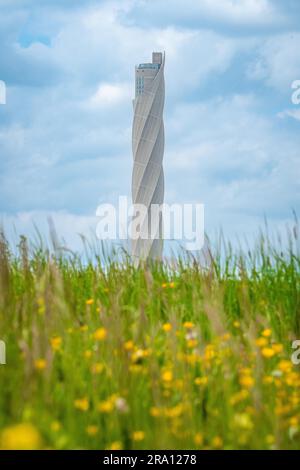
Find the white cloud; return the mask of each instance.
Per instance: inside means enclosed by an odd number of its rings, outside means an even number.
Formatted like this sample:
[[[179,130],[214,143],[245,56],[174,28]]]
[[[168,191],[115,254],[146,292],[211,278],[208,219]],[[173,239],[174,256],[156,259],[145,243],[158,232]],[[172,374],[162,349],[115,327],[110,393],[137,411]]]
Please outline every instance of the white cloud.
[[[291,86],[294,81],[300,78],[300,32],[290,32],[292,33],[276,35],[264,41],[262,45],[257,49],[258,56],[248,68],[248,78],[256,80],[262,80],[268,85],[284,93],[291,93]]]
[[[241,217],[264,215],[281,219],[291,215],[291,209],[299,206],[299,187],[300,173],[298,149],[300,142],[298,134],[281,129],[277,120],[260,114],[260,101],[251,95],[235,95],[224,98],[218,97],[201,103],[179,104],[171,120],[167,122],[168,145],[165,158],[165,171],[168,202],[181,202],[195,200],[205,204],[208,224],[210,228],[218,222],[228,227],[228,217],[238,225]],[[172,141],[176,136],[176,144],[172,145]]]
[[[217,0],[219,1],[205,0],[198,1],[192,0],[137,0],[132,12],[133,18],[144,23],[151,24],[159,23],[162,24],[182,24],[189,25],[197,28],[205,22],[211,24],[215,24],[230,25],[234,27],[252,26],[257,27],[271,27],[286,24],[288,18],[279,7],[278,3],[271,0]]]
[[[129,100],[132,95],[132,86],[126,83],[122,84],[117,84],[103,83],[98,86],[97,91],[88,99],[87,105],[92,108],[104,107],[108,107],[116,105],[121,103],[122,101]]]
[[[291,117],[292,118],[296,120],[300,121],[300,109],[295,109],[291,110],[286,110],[281,112],[277,114],[279,118]]]
[[[198,3],[199,12],[216,17],[218,19],[241,23],[265,23],[273,21],[276,19],[278,14],[273,4],[268,0],[241,0],[237,1],[233,0],[220,0],[217,2],[213,2],[210,0],[201,0],[203,1]]]

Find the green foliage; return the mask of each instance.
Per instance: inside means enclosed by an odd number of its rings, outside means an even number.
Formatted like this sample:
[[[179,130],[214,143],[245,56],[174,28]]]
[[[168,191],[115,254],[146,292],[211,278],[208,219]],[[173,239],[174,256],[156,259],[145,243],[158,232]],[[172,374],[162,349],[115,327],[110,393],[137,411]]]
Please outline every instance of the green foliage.
[[[229,246],[210,254],[209,261],[204,268],[199,260],[185,253],[170,261],[133,267],[127,254],[98,252],[91,246],[84,263],[77,255],[56,250],[54,254],[41,246],[34,247],[22,236],[17,253],[13,255],[3,235],[0,240],[0,339],[6,342],[8,364],[0,366],[0,448],[22,448],[22,433],[27,433],[29,447],[64,448],[180,449],[185,448],[300,449],[300,386],[299,367],[291,363],[292,341],[300,337],[299,260],[296,234],[290,238],[285,251],[262,234],[255,249],[237,253]],[[31,428],[18,426],[30,423]]]

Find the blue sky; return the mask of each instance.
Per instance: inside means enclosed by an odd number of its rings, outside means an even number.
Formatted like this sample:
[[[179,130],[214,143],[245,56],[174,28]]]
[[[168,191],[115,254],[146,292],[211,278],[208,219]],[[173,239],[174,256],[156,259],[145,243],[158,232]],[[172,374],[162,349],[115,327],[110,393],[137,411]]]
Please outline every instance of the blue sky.
[[[14,226],[17,232],[32,233],[34,221],[42,231],[47,230],[47,216],[51,214],[58,231],[73,248],[78,245],[78,233],[94,232],[96,206],[103,202],[116,202],[119,195],[130,194],[132,162],[131,146],[132,100],[134,92],[134,64],[150,60],[152,50],[166,50],[166,102],[165,113],[166,143],[164,163],[166,202],[201,202],[205,204],[207,232],[211,235],[220,225],[228,236],[251,236],[266,217],[275,228],[282,228],[292,217],[292,209],[299,209],[300,193],[299,189],[300,107],[292,103],[292,82],[300,78],[300,2],[296,0],[122,0],[99,1],[59,0],[0,0],[0,79],[7,84],[7,105],[0,105],[0,219],[11,237]]]

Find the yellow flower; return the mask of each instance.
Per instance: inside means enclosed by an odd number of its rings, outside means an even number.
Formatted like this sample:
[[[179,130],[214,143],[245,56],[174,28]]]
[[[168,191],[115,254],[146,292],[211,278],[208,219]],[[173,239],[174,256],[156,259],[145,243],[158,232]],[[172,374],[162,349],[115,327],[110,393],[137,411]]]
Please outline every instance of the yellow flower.
[[[256,340],[255,342],[258,347],[265,347],[268,343],[267,339],[263,337],[261,337],[257,339]]]
[[[273,445],[275,442],[275,437],[272,435],[270,434],[266,436],[266,443],[269,445]]]
[[[92,354],[92,351],[90,350],[86,350],[84,353],[84,357],[87,359],[91,358]]]
[[[299,374],[296,372],[291,371],[286,375],[286,379],[285,380],[287,385],[296,387],[299,386],[300,386]]]
[[[62,343],[62,338],[58,336],[57,336],[50,338],[50,343],[53,350],[55,351],[59,351],[61,347]]]
[[[273,345],[272,343],[272,348],[276,354],[278,354],[282,352],[283,350],[283,345],[279,343],[274,343]]]
[[[169,285],[170,288],[174,288],[175,287],[175,283],[174,282],[170,282]]]
[[[234,406],[235,405],[240,402],[243,401],[249,397],[249,391],[245,389],[242,389],[241,391],[233,395],[230,399],[230,404]]]
[[[219,449],[222,448],[223,444],[223,441],[221,437],[217,436],[212,439],[212,444],[213,448]]]
[[[39,450],[42,446],[42,442],[41,437],[37,429],[33,425],[28,423],[24,423],[11,426],[4,429],[0,437],[0,448],[7,450]]]
[[[167,370],[162,373],[162,379],[163,381],[168,383],[172,381],[173,379],[173,374],[171,370]]]
[[[86,427],[86,433],[90,436],[94,436],[98,433],[99,429],[98,426],[94,425],[90,425]]]
[[[132,340],[129,340],[125,342],[124,345],[124,349],[128,351],[132,350],[134,348],[134,344]]]
[[[43,315],[44,314],[46,309],[44,299],[41,297],[37,299],[38,307],[39,305],[38,309],[38,313],[39,315]]]
[[[114,407],[114,404],[111,399],[110,401],[108,398],[108,400],[102,401],[98,404],[97,408],[99,412],[104,413],[109,413],[113,411]]]
[[[46,360],[41,358],[35,360],[34,365],[35,369],[39,370],[40,371],[44,370],[46,367]]]
[[[86,300],[86,305],[92,305],[94,303],[94,299],[90,298],[91,299]]]
[[[169,323],[165,323],[162,327],[165,332],[167,332],[171,331],[172,327],[173,326]]]
[[[162,286],[162,288],[166,289],[164,288],[166,288],[168,284],[167,283],[163,283]]]
[[[203,444],[203,435],[200,433],[196,433],[195,437],[194,438],[194,442],[197,447],[201,447]]]
[[[289,425],[293,427],[298,427],[299,423],[299,418],[298,416],[294,416],[290,418],[289,421]]]
[[[179,403],[179,404],[175,406],[170,408],[166,408],[165,411],[165,416],[173,419],[176,418],[177,418],[183,414],[184,409],[183,405]]]
[[[278,417],[279,416],[290,413],[291,409],[292,408],[288,405],[284,405],[278,404],[275,408],[275,413]]]
[[[94,339],[97,341],[101,341],[106,339],[107,335],[107,330],[105,328],[101,327],[102,328],[97,329],[94,334]]]
[[[207,385],[208,381],[208,377],[204,376],[205,377],[199,377],[195,378],[194,383],[197,385]]]
[[[194,326],[195,325],[191,322],[189,321],[185,321],[187,322],[183,322],[185,323],[183,324],[184,328],[188,329],[192,329]]]
[[[175,382],[175,386],[177,390],[182,390],[184,386],[184,382],[183,379],[176,379]]]
[[[292,369],[292,365],[291,361],[287,360],[281,360],[277,366],[279,370],[283,372],[287,372],[291,370]]]
[[[57,432],[61,429],[61,425],[59,421],[53,421],[50,426],[50,427],[53,432]]]
[[[244,429],[251,430],[253,427],[254,426],[249,414],[245,413],[239,413],[234,416],[234,421],[233,421],[235,426]]]
[[[266,383],[266,385],[274,383],[274,378],[271,376],[264,376],[262,380],[265,385]]]
[[[209,344],[205,347],[204,358],[207,361],[209,361],[215,357],[216,353],[213,345]]]
[[[264,329],[262,333],[261,333],[263,337],[266,337],[267,338],[271,336],[272,334],[272,333],[271,329]]]
[[[106,450],[122,450],[123,448],[122,442],[120,441],[115,441],[113,442],[112,442]]]
[[[89,407],[89,402],[87,398],[79,398],[81,399],[76,399],[74,402],[74,407],[79,410],[82,411],[88,411]]]
[[[150,410],[150,415],[153,417],[158,417],[162,415],[162,410],[160,408],[156,407],[151,407]]]
[[[241,327],[239,326],[241,326],[239,321],[234,321],[233,324],[234,327],[238,329]]]
[[[261,352],[263,356],[263,357],[268,358],[270,358],[274,356],[275,355],[275,351],[271,348],[267,347],[264,347]]]
[[[222,336],[222,340],[226,342],[227,341],[231,338],[231,337],[230,333],[226,333]]]
[[[145,437],[145,433],[144,432],[139,430],[140,431],[134,431],[132,434],[132,440],[138,442],[143,441]]]
[[[242,375],[239,380],[241,386],[247,389],[251,388],[253,387],[255,382],[254,381],[253,377],[252,377],[249,375]]]
[[[197,346],[198,342],[196,339],[189,339],[187,342],[187,347],[191,349],[191,348],[195,348]]]
[[[104,369],[104,365],[101,363],[96,363],[92,365],[91,370],[93,374],[100,374]]]

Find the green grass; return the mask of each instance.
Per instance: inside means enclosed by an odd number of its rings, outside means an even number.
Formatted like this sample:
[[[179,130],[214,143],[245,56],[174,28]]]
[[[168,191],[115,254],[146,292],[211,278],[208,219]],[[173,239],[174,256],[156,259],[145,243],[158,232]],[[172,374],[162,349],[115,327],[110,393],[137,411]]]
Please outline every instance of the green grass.
[[[292,341],[300,337],[300,261],[297,252],[297,233],[291,233],[284,249],[262,234],[253,250],[235,252],[228,244],[213,252],[210,266],[202,269],[197,259],[183,253],[173,262],[135,267],[124,254],[122,259],[90,252],[87,263],[71,253],[53,255],[45,248],[28,246],[26,239],[21,238],[17,254],[13,255],[3,235],[0,244],[0,338],[6,342],[7,364],[0,366],[0,448],[48,448],[69,449],[78,448],[99,449],[109,448],[137,449],[184,448],[214,449],[300,449],[300,366],[291,364]]]

